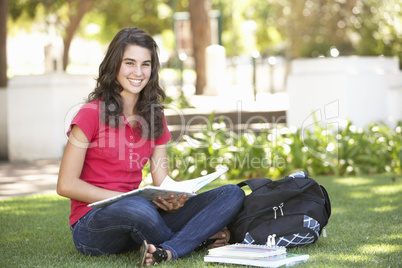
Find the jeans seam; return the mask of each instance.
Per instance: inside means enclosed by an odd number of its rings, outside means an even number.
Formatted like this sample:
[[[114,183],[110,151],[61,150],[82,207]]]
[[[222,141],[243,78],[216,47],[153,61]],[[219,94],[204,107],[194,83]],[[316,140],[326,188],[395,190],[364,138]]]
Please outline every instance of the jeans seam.
[[[86,226],[88,231],[96,233],[97,232],[101,232],[113,230],[120,229],[127,229],[131,232],[132,231],[138,232],[138,231],[135,227],[127,225],[113,225],[115,226],[111,226],[102,228],[92,228],[88,226]]]
[[[88,255],[88,253],[90,253],[89,255],[92,255],[91,252],[98,251],[101,255],[105,255],[107,254],[98,248],[95,248],[87,246],[79,242],[78,244],[79,246],[77,247],[76,245],[77,250],[81,251],[82,252],[86,255]]]

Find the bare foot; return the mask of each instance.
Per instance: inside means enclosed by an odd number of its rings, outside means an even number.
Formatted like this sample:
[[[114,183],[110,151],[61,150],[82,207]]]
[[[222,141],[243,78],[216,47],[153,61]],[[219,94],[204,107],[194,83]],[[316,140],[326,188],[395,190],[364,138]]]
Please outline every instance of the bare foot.
[[[147,251],[144,263],[144,266],[150,266],[155,264],[156,263],[155,256],[154,258],[153,253],[157,250],[155,246],[151,244],[150,244],[148,248],[148,253]],[[172,258],[172,254],[169,250],[165,250],[168,255],[168,257],[166,261],[170,261]]]
[[[230,233],[229,232],[227,229],[224,229],[222,230],[213,236],[209,238],[212,239],[216,239],[216,241],[212,244],[207,247],[209,248],[213,248],[220,247],[226,245],[229,241],[230,237]]]

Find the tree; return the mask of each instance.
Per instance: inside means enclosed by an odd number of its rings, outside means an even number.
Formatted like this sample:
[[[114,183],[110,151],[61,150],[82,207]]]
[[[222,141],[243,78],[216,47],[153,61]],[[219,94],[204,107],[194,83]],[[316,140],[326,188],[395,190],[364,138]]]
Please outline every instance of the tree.
[[[65,71],[67,67],[69,58],[68,59],[70,45],[84,15],[93,7],[95,0],[44,0],[40,1],[30,0],[16,0],[11,2],[10,9],[9,11],[12,19],[15,21],[25,15],[33,22],[36,19],[44,17],[46,25],[54,25],[62,34],[64,47],[63,54],[63,70]]]
[[[96,23],[100,28],[99,33],[89,36],[87,34],[80,32],[85,37],[98,40],[103,43],[109,43],[118,31],[124,28],[131,27],[135,27],[144,29],[152,35],[160,34],[163,30],[171,28],[171,23],[172,17],[170,12],[170,8],[167,4],[168,0],[135,0],[137,1],[127,0],[114,1],[106,0],[102,1],[98,0],[94,6],[84,19],[82,27],[90,23]],[[159,14],[162,9],[164,14]]]
[[[211,36],[210,21],[208,13],[210,9],[208,0],[189,0],[189,8],[191,27],[192,35],[193,51],[195,63],[195,67],[197,75],[196,84],[196,94],[199,95],[203,93],[203,90],[206,85],[206,49],[211,43]]]
[[[354,19],[353,8],[359,0],[342,1],[330,0],[321,0],[313,1],[309,0],[287,1],[271,0],[268,5],[261,1],[254,0],[251,4],[254,12],[249,16],[259,24],[257,36],[258,43],[261,51],[270,53],[274,52],[284,54],[289,58],[308,57],[322,55],[326,55],[331,46],[335,46],[339,49],[342,48],[345,54],[349,54],[353,50],[353,44],[349,35],[349,21]],[[268,27],[260,27],[265,24]]]
[[[257,42],[261,52],[284,54],[289,58],[328,56],[331,49],[335,47],[341,55],[374,55],[399,56],[402,63],[401,42],[402,33],[400,25],[402,20],[402,4],[397,0],[378,1],[374,0],[351,0],[347,1],[333,0],[300,0],[296,1],[284,0],[249,0],[249,18],[258,22]]]
[[[7,59],[6,46],[7,28],[8,10],[9,0],[0,0],[0,88],[4,88],[7,87],[8,82],[7,75]]]
[[[222,30],[222,44],[226,50],[226,55],[229,57],[235,57],[251,49],[246,46],[245,41],[242,35],[241,27],[247,18],[246,14],[249,7],[250,6],[249,1],[239,0],[211,0],[213,10],[219,10],[221,14]],[[264,8],[267,6],[264,4]]]
[[[112,1],[108,0],[44,0],[40,1],[34,0],[14,0],[10,6],[10,10],[11,18],[15,21],[21,17],[28,18],[33,22],[36,20],[43,21],[48,25],[53,25],[63,37],[64,48],[63,55],[63,70],[66,70],[69,62],[69,52],[71,43],[74,37],[78,33],[83,33],[80,30],[93,21],[85,20],[85,17],[90,17],[98,23],[101,29],[98,35],[91,36],[102,41],[109,42],[117,32],[119,30],[126,27],[139,27],[147,30],[152,34],[160,33],[161,30],[169,27],[169,23],[165,23],[165,19],[158,19],[158,7],[161,5],[166,5],[167,0],[156,0],[152,1],[146,0],[139,0],[135,1],[129,0]]]
[[[359,40],[357,43],[357,52],[361,55],[373,55],[398,56],[399,58],[400,67],[402,68],[402,3],[398,0],[391,0],[378,2],[374,0],[365,0],[356,12],[359,14],[357,25],[359,30]]]
[[[63,37],[64,50],[63,51],[63,70],[65,71],[67,67],[69,60],[69,52],[71,43],[76,32],[79,26],[81,21],[86,13],[93,7],[94,3],[90,0],[81,0],[73,1],[71,0],[67,2],[69,7],[68,10],[68,18],[67,23],[65,27],[65,34]]]

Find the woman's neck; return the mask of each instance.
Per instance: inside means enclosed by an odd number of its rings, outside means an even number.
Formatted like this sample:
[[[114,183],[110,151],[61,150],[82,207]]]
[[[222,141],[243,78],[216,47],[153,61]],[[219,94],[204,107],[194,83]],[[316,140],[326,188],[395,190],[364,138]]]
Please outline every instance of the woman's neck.
[[[138,101],[138,95],[134,95],[126,96],[122,94],[123,106],[123,114],[128,121],[132,127],[134,127],[136,123],[136,120],[134,119],[135,111],[135,107]]]
[[[130,116],[134,115],[135,107],[138,101],[139,97],[138,95],[131,94],[128,96],[124,94],[121,94],[123,102],[123,111],[124,115],[126,115]]]

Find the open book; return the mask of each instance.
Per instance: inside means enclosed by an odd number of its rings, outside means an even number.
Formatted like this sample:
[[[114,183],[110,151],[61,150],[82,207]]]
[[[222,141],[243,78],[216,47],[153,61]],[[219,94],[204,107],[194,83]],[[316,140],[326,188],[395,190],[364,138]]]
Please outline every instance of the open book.
[[[113,203],[119,200],[132,196],[141,196],[145,197],[149,201],[153,200],[157,200],[158,196],[160,196],[165,199],[170,199],[173,193],[177,199],[178,198],[185,194],[189,197],[195,196],[198,190],[211,182],[216,179],[228,170],[228,168],[222,167],[219,167],[216,172],[197,178],[185,181],[177,182],[173,180],[168,176],[167,176],[159,187],[155,186],[146,186],[117,196],[96,202],[89,204],[88,207],[104,207]]]

